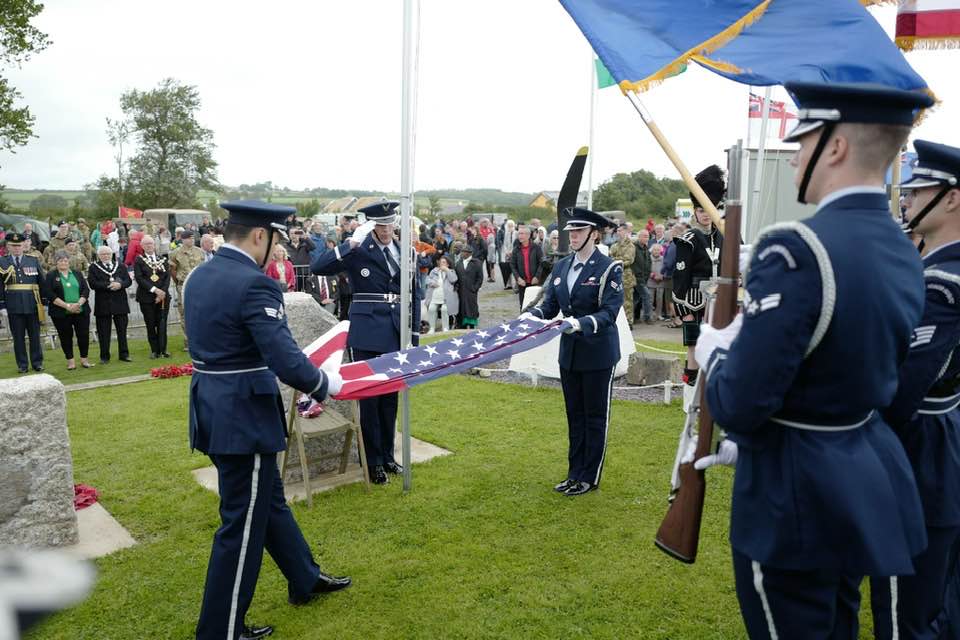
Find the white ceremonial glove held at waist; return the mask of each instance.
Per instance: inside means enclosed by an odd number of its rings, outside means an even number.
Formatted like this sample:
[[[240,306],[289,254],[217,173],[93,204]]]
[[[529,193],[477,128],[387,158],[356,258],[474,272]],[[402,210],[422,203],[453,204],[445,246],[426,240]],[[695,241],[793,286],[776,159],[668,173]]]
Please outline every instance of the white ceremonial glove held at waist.
[[[341,376],[338,372],[328,371],[324,371],[324,373],[327,377],[328,381],[327,396],[328,398],[337,394],[342,388],[343,384],[343,380]]]
[[[535,320],[533,321],[543,322],[543,320],[529,312],[524,312],[518,316],[518,320],[524,321]]]
[[[579,322],[576,318],[567,318],[561,323],[560,328],[565,334],[570,334],[581,331],[581,326]]]
[[[703,470],[716,465],[720,465],[735,466],[738,456],[738,448],[736,443],[728,439],[720,440],[718,448],[718,452],[704,457],[694,463],[695,470]]]
[[[752,245],[747,244],[747,245],[740,245],[739,262],[739,271],[741,274],[746,272],[749,262],[752,249]]]
[[[355,229],[349,240],[354,247],[364,242],[368,236],[373,230],[376,224],[374,221],[367,221]]]
[[[705,323],[701,325],[701,329],[695,349],[695,360],[702,369],[708,367],[714,351],[718,348],[728,349],[741,329],[743,318],[742,314],[738,314],[728,326],[722,329],[716,329]]]

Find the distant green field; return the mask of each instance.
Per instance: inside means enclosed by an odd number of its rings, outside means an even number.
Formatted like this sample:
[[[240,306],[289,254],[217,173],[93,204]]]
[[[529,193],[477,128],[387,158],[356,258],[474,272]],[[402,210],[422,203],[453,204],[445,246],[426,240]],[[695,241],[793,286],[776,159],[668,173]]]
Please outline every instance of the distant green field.
[[[77,197],[83,197],[86,193],[82,191],[50,190],[22,190],[9,189],[2,191],[3,198],[9,202],[12,207],[19,209],[28,209],[31,202],[40,195],[53,195],[63,197],[71,206]]]

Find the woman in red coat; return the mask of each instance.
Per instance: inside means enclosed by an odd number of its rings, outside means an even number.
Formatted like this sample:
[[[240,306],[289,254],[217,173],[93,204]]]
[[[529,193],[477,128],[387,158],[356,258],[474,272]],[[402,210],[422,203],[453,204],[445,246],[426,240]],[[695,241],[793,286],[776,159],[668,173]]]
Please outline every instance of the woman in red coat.
[[[295,290],[295,279],[294,267],[291,261],[287,259],[287,253],[283,246],[278,244],[274,248],[272,257],[265,270],[267,276],[279,282],[282,291],[286,292]]]

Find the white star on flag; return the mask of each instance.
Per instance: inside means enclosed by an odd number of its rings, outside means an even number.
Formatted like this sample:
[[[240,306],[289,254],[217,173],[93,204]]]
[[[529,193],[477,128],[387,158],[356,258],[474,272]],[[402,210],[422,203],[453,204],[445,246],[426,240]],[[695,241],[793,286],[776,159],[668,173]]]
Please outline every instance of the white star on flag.
[[[431,346],[433,345],[429,345],[426,348],[427,355],[434,356],[438,354],[438,352],[435,347]]]
[[[432,362],[430,361],[422,361],[418,364],[422,367],[432,366]]]
[[[453,344],[458,347],[462,346],[464,342],[462,339],[456,338],[452,340]]]
[[[390,371],[396,373],[401,373],[403,370],[404,369],[396,368],[391,368]]]
[[[479,351],[484,349],[484,345],[480,342],[474,342],[472,346],[475,350]]]
[[[509,324],[503,324],[499,327],[503,330],[505,334],[510,332],[511,328]]]
[[[459,356],[459,352],[456,350],[450,350],[446,352],[450,355],[451,359],[457,359],[461,356]]]
[[[486,331],[482,330],[477,332],[478,337],[483,338],[489,337],[489,333]]]
[[[524,323],[517,326],[521,329],[526,330],[530,328],[529,325],[528,325]]]
[[[408,364],[408,358],[407,354],[403,352],[399,352],[395,357],[399,364]]]

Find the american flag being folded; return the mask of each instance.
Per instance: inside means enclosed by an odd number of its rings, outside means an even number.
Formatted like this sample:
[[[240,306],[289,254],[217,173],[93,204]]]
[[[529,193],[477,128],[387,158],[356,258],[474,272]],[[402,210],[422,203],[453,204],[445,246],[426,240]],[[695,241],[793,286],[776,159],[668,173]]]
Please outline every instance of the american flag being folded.
[[[537,347],[560,335],[561,320],[545,321],[516,319],[500,325],[472,331],[447,340],[386,354],[373,359],[345,364],[338,370],[344,380],[343,388],[334,398],[341,400],[367,398],[398,391],[472,368],[495,362]]]

